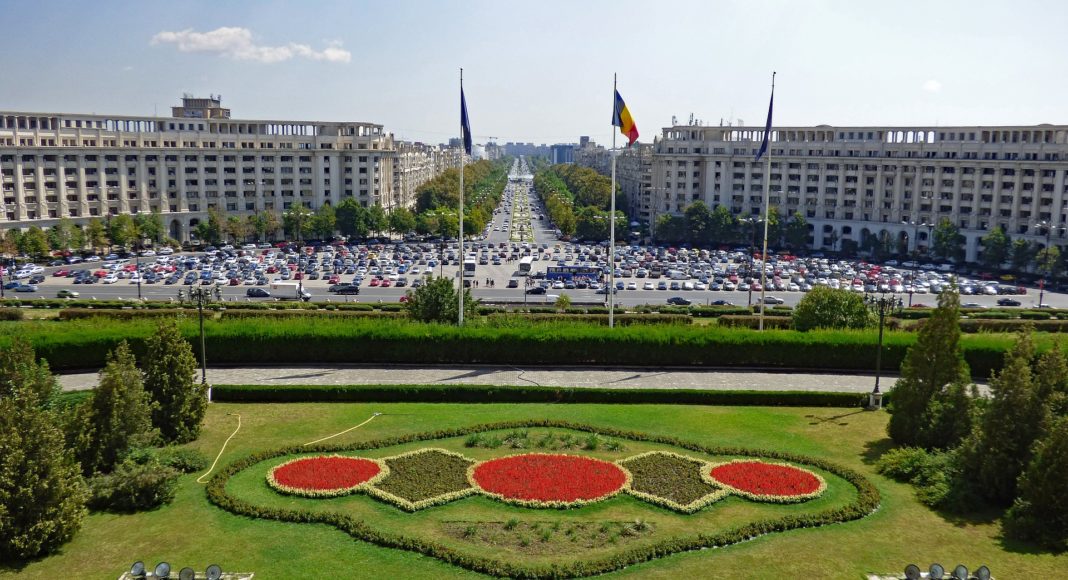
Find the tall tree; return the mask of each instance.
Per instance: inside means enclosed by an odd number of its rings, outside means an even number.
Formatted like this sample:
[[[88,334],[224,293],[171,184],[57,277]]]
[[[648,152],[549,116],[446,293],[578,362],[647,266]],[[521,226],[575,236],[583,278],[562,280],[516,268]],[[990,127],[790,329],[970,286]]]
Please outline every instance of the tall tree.
[[[241,218],[235,215],[231,215],[226,217],[226,223],[225,227],[226,233],[230,236],[234,243],[239,243],[243,242],[247,239],[249,230],[247,220]]]
[[[919,331],[915,344],[910,347],[901,366],[900,377],[895,386],[889,406],[891,413],[888,429],[890,437],[899,444],[944,449],[957,445],[970,429],[971,411],[968,395],[970,374],[960,346],[959,307],[959,295],[955,290],[939,293],[937,307]]]
[[[1002,264],[1008,259],[1009,255],[1011,242],[1009,238],[1001,227],[995,227],[986,235],[981,240],[983,250],[980,257],[980,260],[984,267],[993,270],[1000,269]]]
[[[192,441],[198,437],[207,407],[207,390],[205,385],[196,382],[196,360],[189,342],[184,339],[174,319],[161,319],[154,334],[146,340],[146,352],[142,366],[145,388],[153,402],[152,421],[166,443],[184,443]]]
[[[388,225],[386,213],[385,212],[381,205],[375,204],[368,208],[367,223],[369,230],[377,235],[386,229]]]
[[[962,258],[964,254],[964,238],[960,233],[958,228],[947,218],[943,218],[937,225],[933,231],[933,252],[935,256],[945,260],[958,260]]]
[[[1057,245],[1042,249],[1037,252],[1035,258],[1035,272],[1051,279],[1056,278],[1062,271],[1062,266],[1061,253]]]
[[[37,226],[31,226],[28,230],[19,237],[19,251],[38,259],[48,254],[49,250],[49,246],[47,236],[43,230]]]
[[[389,229],[393,232],[402,235],[409,233],[415,230],[415,217],[410,210],[404,207],[397,207],[389,215]],[[484,228],[486,219],[482,219]]]
[[[79,420],[73,445],[84,474],[88,476],[98,472],[109,473],[122,459],[132,447],[150,442],[152,438],[151,418],[152,408],[148,394],[144,390],[141,372],[127,343],[123,341],[108,355],[105,368],[100,372],[99,384],[88,401],[79,408]]]
[[[1035,249],[1033,245],[1025,239],[1020,238],[1012,241],[1010,258],[1013,270],[1024,271],[1032,261],[1035,254]]]
[[[701,201],[696,201],[686,208],[684,213],[686,236],[686,240],[695,246],[706,246],[710,244],[713,225],[713,214],[706,204]]]
[[[1064,498],[1065,483],[1068,479],[1068,416],[1062,416],[1054,422],[1048,432],[1035,445],[1032,458],[1018,483],[1019,494],[1005,518],[1005,527],[1010,536],[1036,542],[1053,550],[1062,551],[1068,550],[1068,503]]]
[[[808,237],[809,233],[807,220],[800,211],[796,211],[787,223],[785,227],[784,235],[786,247],[795,252],[808,248]]]
[[[73,226],[71,230],[70,241],[70,247],[75,251],[79,251],[83,250],[87,243],[85,231],[81,226]]]
[[[283,217],[284,228],[289,238],[298,241],[303,241],[305,235],[310,233],[311,223],[313,215],[311,211],[301,204],[297,203],[284,212]]]
[[[19,393],[23,401],[47,409],[60,393],[60,388],[46,361],[38,361],[31,345],[25,338],[16,335],[8,347],[0,350],[0,398],[13,397]]]
[[[138,213],[134,218],[135,225],[141,237],[158,244],[162,241],[165,231],[162,217],[158,210],[152,210],[154,211]]]
[[[103,248],[108,245],[108,241],[107,232],[104,223],[98,218],[95,217],[90,219],[86,228],[86,236],[88,244],[90,245],[94,252],[98,252]]]
[[[684,217],[670,214],[661,214],[656,217],[654,232],[653,233],[657,243],[664,244],[676,244],[681,242],[686,239],[686,222]]]
[[[712,212],[712,217],[710,227],[709,236],[711,244],[728,244],[735,241],[737,226],[737,221],[726,206],[718,205]]]
[[[341,234],[350,237],[366,237],[369,231],[366,218],[367,210],[355,199],[350,197],[346,197],[339,202],[335,212],[337,223],[337,227]]]
[[[325,240],[330,240],[333,236],[337,228],[337,222],[336,213],[334,207],[328,204],[324,204],[317,209],[313,217],[311,227],[313,234],[320,239]]]
[[[30,559],[49,554],[71,539],[80,527],[87,513],[85,506],[88,496],[86,486],[69,450],[65,449],[63,433],[56,424],[55,414],[36,405],[34,388],[13,383],[7,385],[8,392],[0,398],[0,513],[0,561],[11,562]]]
[[[121,214],[115,216],[111,219],[108,234],[113,245],[125,247],[137,241],[138,237],[137,227],[132,217],[128,214]]]
[[[2,236],[0,236],[0,254],[13,256],[19,251],[21,232],[18,228],[13,227],[4,231]]]
[[[71,245],[72,231],[74,228],[72,221],[67,217],[62,217],[58,223],[48,230],[49,245],[52,250],[63,251],[70,249]]]

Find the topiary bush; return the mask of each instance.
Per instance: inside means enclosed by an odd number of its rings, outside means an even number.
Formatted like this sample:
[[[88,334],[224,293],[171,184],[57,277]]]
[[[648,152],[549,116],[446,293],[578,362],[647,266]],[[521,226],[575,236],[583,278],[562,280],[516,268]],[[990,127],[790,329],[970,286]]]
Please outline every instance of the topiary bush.
[[[129,460],[120,464],[112,473],[94,476],[88,479],[91,496],[88,504],[91,509],[99,511],[125,512],[126,513],[153,509],[169,503],[174,499],[179,472],[173,468],[164,466],[154,460],[141,463]]]

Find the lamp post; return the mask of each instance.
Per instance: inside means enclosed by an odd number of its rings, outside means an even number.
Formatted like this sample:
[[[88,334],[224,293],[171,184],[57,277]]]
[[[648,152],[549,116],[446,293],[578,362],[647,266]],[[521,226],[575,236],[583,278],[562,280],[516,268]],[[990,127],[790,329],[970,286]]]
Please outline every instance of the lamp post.
[[[747,306],[751,307],[752,293],[752,272],[755,260],[754,256],[756,240],[757,225],[763,222],[763,218],[753,217],[738,220],[749,225],[751,231],[750,240],[751,242],[749,254],[749,261],[746,274],[747,279],[748,291]]]
[[[881,359],[883,347],[883,334],[885,317],[900,310],[902,306],[902,301],[899,297],[887,296],[887,292],[882,292],[877,295],[866,293],[864,300],[869,309],[879,316],[879,328],[876,364],[876,375],[874,388],[869,397],[869,409],[878,410],[882,405],[882,394],[880,390],[881,366]]]
[[[209,287],[199,286],[190,288],[188,295],[189,303],[196,303],[198,310],[202,376],[202,385],[207,386],[206,373],[206,354],[204,328],[204,314],[203,309],[205,304],[221,300],[222,288],[216,283]],[[184,302],[183,292],[179,290],[178,297],[180,302]],[[211,401],[211,389],[209,385],[208,390],[208,400]]]
[[[1053,269],[1054,267],[1049,258],[1049,252],[1051,240],[1051,236],[1054,229],[1058,229],[1063,237],[1067,228],[1064,226],[1054,227],[1051,222],[1043,221],[1037,225],[1046,230],[1045,239],[1045,263],[1038,265],[1044,269],[1044,276],[1040,283],[1040,291],[1038,307],[1042,307],[1044,295],[1044,290],[1046,283],[1046,275],[1052,276]]]

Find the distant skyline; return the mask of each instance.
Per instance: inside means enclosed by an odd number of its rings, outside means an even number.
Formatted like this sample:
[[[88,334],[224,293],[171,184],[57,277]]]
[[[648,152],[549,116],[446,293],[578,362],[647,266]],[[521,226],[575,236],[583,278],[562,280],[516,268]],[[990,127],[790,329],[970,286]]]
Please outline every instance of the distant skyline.
[[[772,71],[777,71],[775,125],[979,125],[1068,124],[1068,62],[1064,58],[1063,26],[1068,20],[1068,4],[1050,1],[905,1],[877,3],[840,0],[752,1],[459,1],[202,1],[166,2],[4,0],[3,80],[0,84],[0,110],[167,116],[183,94],[220,94],[235,118],[376,122],[401,139],[441,143],[459,134],[459,67],[463,67],[474,141],[572,143],[585,134],[602,144],[610,141],[612,74],[619,73],[619,89],[640,130],[640,142],[651,142],[673,118],[686,123],[691,115],[709,125],[744,120],[749,126],[763,125]]]

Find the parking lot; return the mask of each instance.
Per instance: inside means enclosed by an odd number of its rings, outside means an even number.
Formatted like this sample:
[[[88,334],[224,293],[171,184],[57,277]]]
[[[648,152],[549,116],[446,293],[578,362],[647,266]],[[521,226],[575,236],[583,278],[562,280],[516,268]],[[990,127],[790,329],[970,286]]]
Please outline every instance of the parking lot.
[[[176,299],[193,287],[220,284],[224,301],[297,299],[299,292],[316,301],[395,302],[429,275],[457,278],[467,262],[464,279],[475,297],[489,303],[545,303],[565,294],[576,304],[605,302],[609,267],[607,243],[568,243],[559,239],[532,187],[526,163],[517,159],[499,207],[480,239],[465,242],[462,256],[458,241],[370,240],[362,243],[322,245],[293,244],[226,246],[193,253],[143,252],[140,256],[110,255],[47,265],[24,265],[4,276],[5,294],[22,299],[65,297],[105,299]],[[946,265],[890,262],[879,264],[815,256],[768,255],[764,293],[767,303],[795,305],[808,290],[821,285],[862,293],[885,292],[900,296],[904,305],[935,305],[938,293],[955,281],[966,305],[985,307],[1004,306],[1036,307],[1039,303],[1038,289],[970,277]],[[626,306],[674,303],[748,305],[761,301],[761,260],[742,249],[693,249],[621,244],[615,252],[616,303]],[[1068,294],[1045,291],[1041,302],[1053,308],[1068,308]]]

